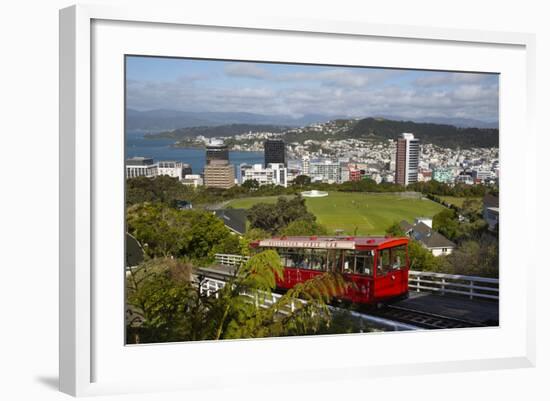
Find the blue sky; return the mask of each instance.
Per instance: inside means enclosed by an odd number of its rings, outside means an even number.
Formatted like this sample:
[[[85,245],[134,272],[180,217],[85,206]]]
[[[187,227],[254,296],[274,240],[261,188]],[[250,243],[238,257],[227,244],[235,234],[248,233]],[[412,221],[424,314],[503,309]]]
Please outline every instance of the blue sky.
[[[282,114],[297,117],[308,114],[338,115],[352,117],[387,116],[417,119],[438,117],[455,118],[471,118],[489,122],[498,121],[498,74],[463,73],[372,68],[285,64],[129,56],[126,63],[127,91],[127,107],[139,110],[168,109],[188,111],[245,112],[273,115]]]

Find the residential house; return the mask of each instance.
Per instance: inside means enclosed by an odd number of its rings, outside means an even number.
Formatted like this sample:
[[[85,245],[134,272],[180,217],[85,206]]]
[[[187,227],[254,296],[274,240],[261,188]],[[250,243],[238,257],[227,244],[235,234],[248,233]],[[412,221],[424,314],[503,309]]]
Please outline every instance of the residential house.
[[[431,225],[426,224],[425,219],[417,219],[413,225],[404,220],[400,222],[400,226],[407,236],[416,240],[425,248],[431,251],[434,256],[447,255],[453,252],[456,247],[456,244],[449,240],[441,234],[431,228]]]

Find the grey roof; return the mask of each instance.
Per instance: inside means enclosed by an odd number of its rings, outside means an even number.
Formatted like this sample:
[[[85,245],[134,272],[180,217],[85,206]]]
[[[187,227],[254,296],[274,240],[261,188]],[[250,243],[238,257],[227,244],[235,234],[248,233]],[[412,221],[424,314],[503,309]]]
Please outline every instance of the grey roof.
[[[412,225],[405,220],[402,220],[399,224],[400,228],[406,233],[410,231],[413,227]]]
[[[246,234],[246,209],[219,209],[214,211],[215,215],[222,220],[227,227],[231,230],[239,234]]]
[[[436,231],[432,231],[418,239],[421,242],[428,248],[455,248],[456,244],[449,240],[445,237]]]
[[[430,249],[435,248],[455,248],[456,244],[449,240],[445,237],[436,231],[431,229],[429,226],[422,222],[419,222],[413,225],[404,220],[400,222],[400,227],[411,237],[420,242],[425,246]]]

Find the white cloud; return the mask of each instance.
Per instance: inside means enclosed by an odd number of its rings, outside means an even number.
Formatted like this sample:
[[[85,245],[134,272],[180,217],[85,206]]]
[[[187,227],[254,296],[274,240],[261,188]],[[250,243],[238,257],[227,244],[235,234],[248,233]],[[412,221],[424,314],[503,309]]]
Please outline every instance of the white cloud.
[[[251,63],[232,63],[225,66],[224,71],[228,76],[237,77],[259,79],[266,79],[271,77],[269,71],[261,67],[257,64]]]

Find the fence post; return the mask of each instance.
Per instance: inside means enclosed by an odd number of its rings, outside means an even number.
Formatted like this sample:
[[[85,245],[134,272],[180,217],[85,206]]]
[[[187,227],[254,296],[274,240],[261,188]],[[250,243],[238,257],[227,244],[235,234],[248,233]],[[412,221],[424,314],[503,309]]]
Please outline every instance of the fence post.
[[[470,287],[469,292],[470,294],[469,299],[473,300],[471,299],[473,299],[474,288],[473,290],[474,283],[471,279],[470,281]]]
[[[442,278],[441,285],[441,291],[444,296],[445,294],[445,278]]]

